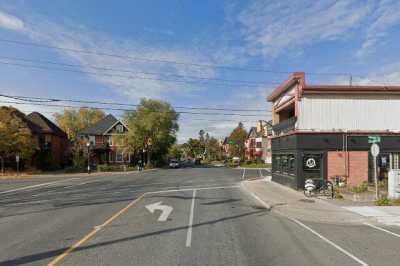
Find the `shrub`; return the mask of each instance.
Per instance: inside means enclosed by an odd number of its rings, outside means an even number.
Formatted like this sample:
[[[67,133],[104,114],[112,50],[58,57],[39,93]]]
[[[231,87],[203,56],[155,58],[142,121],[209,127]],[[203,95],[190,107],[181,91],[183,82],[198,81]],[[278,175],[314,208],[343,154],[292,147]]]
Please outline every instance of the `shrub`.
[[[351,190],[354,193],[362,193],[368,191],[368,184],[367,182],[363,182],[363,183],[357,186],[352,187]]]
[[[123,165],[98,165],[97,167],[97,171],[102,172],[111,172],[120,171],[124,171],[124,169],[125,169]]]
[[[86,172],[87,170],[86,168],[74,166],[69,166],[71,167],[66,167],[64,170],[65,173],[79,173]]]
[[[391,201],[387,198],[385,197],[380,199],[379,199],[375,201],[375,205],[380,206],[387,206],[391,205]]]

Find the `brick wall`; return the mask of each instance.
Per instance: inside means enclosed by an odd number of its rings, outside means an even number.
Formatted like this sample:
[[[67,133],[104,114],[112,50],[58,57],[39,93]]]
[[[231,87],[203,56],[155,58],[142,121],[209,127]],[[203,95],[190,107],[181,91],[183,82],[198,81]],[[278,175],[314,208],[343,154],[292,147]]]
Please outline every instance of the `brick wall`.
[[[360,184],[364,181],[368,181],[368,151],[351,151],[347,153],[348,159],[348,177],[347,182],[350,187]],[[328,178],[338,175],[339,176],[346,176],[345,166],[346,154],[345,152],[328,152]]]

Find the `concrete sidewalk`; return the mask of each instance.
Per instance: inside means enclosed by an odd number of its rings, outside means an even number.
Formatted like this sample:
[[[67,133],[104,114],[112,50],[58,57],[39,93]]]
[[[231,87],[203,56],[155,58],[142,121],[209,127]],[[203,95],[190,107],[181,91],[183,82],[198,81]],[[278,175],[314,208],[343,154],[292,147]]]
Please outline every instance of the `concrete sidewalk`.
[[[277,211],[283,215],[305,221],[341,224],[359,224],[359,223],[371,221],[369,217],[363,216],[321,199],[315,198],[306,198],[303,193],[270,181],[266,178],[261,180],[244,181],[241,183],[244,190],[256,196],[267,204],[272,211]]]

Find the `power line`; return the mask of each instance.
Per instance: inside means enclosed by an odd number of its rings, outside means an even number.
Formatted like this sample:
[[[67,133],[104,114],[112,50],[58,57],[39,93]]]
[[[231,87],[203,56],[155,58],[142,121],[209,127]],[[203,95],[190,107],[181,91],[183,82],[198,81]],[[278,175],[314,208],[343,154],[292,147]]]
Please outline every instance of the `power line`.
[[[136,76],[131,76],[105,73],[101,73],[86,71],[70,69],[60,68],[53,68],[45,66],[33,65],[0,61],[0,64],[15,66],[26,68],[30,68],[34,69],[43,70],[59,71],[77,73],[99,76],[117,77],[131,79],[154,80],[177,83],[198,84],[218,86],[232,86],[232,84],[222,83],[216,83],[208,84],[205,82],[194,81],[170,79],[155,78]],[[241,83],[240,87],[244,86],[247,87],[259,87],[262,85],[242,84]],[[266,85],[276,85],[281,84],[277,82],[275,83],[263,84]],[[240,85],[235,85],[238,86]]]
[[[46,45],[38,43],[21,41],[0,38],[0,42],[11,44],[15,44],[23,46],[31,46],[35,47],[48,48],[58,50],[62,50],[77,53],[90,54],[94,55],[112,57],[127,60],[140,61],[144,61],[158,63],[165,63],[179,65],[184,65],[197,67],[222,69],[234,71],[253,72],[260,72],[278,74],[290,74],[294,72],[288,71],[276,71],[267,69],[251,68],[237,67],[222,65],[204,64],[184,62],[176,61],[172,60],[156,59],[151,58],[135,57],[127,55],[118,54],[101,52],[96,52],[94,51],[77,49],[50,45]],[[305,72],[309,75],[315,75],[338,76],[348,76],[352,73],[338,73],[330,72],[332,73],[324,72]]]
[[[0,59],[28,62],[32,63],[47,64],[62,66],[69,67],[85,67],[98,70],[120,72],[136,74],[155,75],[160,75],[181,78],[185,78],[202,80],[211,81],[220,81],[230,83],[238,83],[242,85],[250,84],[257,85],[264,85],[269,82],[258,81],[242,80],[236,80],[216,78],[210,78],[195,76],[188,75],[168,74],[156,72],[152,72],[134,71],[127,69],[122,69],[106,67],[98,67],[93,65],[87,64],[70,64],[55,62],[54,61],[40,60],[25,58],[16,57],[0,56]],[[279,82],[276,83],[279,84]]]
[[[136,107],[140,104],[134,104],[122,103],[112,102],[96,101],[67,99],[55,98],[38,97],[28,96],[24,96],[12,95],[0,94],[1,97],[11,98],[16,100],[20,100],[32,102],[39,102],[43,103],[50,102],[72,102],[76,103],[95,104],[107,105],[126,106]],[[197,110],[218,111],[225,111],[248,112],[269,112],[271,111],[260,109],[243,109],[223,108],[201,107],[174,106],[172,108],[181,109]]]
[[[127,112],[131,112],[136,111],[132,109],[114,108],[104,107],[82,106],[65,105],[51,104],[43,103],[27,102],[5,101],[0,100],[0,103],[16,104],[25,105],[31,105],[46,106],[53,107],[74,108],[88,108],[102,110],[123,111]],[[209,113],[211,112],[203,113],[196,112],[180,111],[176,111],[175,113],[183,114],[198,115],[213,115],[213,116],[217,115],[230,116],[251,117],[260,117],[260,115],[254,114],[250,114],[228,113]],[[148,112],[158,112],[160,111],[156,111],[148,110]]]

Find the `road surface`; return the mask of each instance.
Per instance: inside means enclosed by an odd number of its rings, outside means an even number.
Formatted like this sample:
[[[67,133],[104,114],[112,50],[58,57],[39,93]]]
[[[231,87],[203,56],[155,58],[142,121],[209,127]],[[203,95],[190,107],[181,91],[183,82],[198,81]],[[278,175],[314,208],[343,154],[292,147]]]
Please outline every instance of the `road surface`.
[[[244,179],[262,178],[266,171],[205,168],[164,169],[132,174],[62,177],[45,177],[34,180],[0,181],[0,265],[218,265],[400,265],[400,229],[383,227],[398,234],[398,236],[363,225],[347,225],[331,223],[304,222],[291,219],[269,209],[241,187],[240,182]]]

